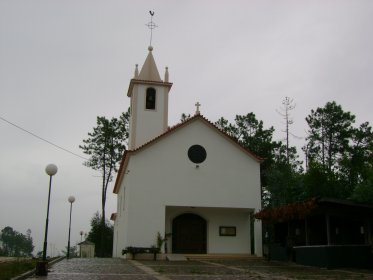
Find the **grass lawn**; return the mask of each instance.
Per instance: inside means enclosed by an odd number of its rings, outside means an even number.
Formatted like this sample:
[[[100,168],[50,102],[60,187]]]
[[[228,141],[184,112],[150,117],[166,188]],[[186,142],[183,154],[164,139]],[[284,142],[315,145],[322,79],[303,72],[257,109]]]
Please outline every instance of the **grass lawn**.
[[[21,274],[30,270],[34,269],[36,265],[37,260],[27,259],[15,259],[17,260],[6,262],[1,262],[0,265],[0,280],[6,280]]]

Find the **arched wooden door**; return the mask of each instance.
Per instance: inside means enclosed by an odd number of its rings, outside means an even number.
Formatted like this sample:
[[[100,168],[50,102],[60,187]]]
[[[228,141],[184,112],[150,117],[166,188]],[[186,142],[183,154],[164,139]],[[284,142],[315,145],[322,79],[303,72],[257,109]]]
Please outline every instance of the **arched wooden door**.
[[[189,213],[180,215],[175,218],[172,223],[172,252],[174,253],[205,254],[207,251],[207,225],[206,220],[195,214],[191,214]]]

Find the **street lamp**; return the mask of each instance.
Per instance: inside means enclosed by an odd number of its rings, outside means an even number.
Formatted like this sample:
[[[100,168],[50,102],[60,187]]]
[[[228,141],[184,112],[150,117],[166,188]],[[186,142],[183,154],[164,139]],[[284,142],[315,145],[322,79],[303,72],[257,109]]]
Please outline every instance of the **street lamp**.
[[[81,248],[82,244],[81,246],[82,241],[82,237],[84,233],[83,231],[80,231],[81,241],[79,244],[80,245],[79,248],[80,251],[79,256],[82,257],[81,252]]]
[[[57,166],[53,164],[48,164],[50,165],[47,165],[45,170],[48,175],[50,176],[49,187],[48,197],[47,212],[45,230],[44,242],[43,251],[42,262],[37,263],[36,274],[39,275],[47,275],[48,272],[47,269],[48,264],[46,260],[47,250],[47,245],[48,225],[49,213],[50,197],[52,181],[52,176],[54,176],[57,172]]]
[[[46,261],[47,249],[47,244],[48,226],[49,213],[50,197],[52,181],[52,176],[54,176],[57,172],[57,166],[53,164],[48,164],[50,165],[47,165],[45,170],[48,175],[50,176],[49,189],[48,195],[47,214],[46,218],[45,235],[44,239],[43,256],[43,261]]]
[[[70,196],[68,197],[68,201],[70,204],[70,214],[69,225],[68,242],[67,255],[67,259],[69,259],[70,251],[70,241],[71,225],[71,219],[72,209],[72,205],[75,200],[75,197],[74,196]]]

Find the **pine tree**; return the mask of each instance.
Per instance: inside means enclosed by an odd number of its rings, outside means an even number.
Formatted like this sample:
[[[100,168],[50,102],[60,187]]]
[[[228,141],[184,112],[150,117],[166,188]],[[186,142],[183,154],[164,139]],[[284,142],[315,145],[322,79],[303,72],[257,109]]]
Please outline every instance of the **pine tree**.
[[[129,131],[129,119],[130,113],[128,109],[127,113],[122,113],[119,118],[113,118],[110,120],[104,117],[97,117],[97,126],[93,128],[93,132],[88,133],[89,138],[83,140],[84,145],[79,146],[85,154],[89,155],[91,157],[83,164],[101,172],[102,179],[101,190],[101,204],[102,218],[101,222],[103,227],[105,224],[105,210],[107,189],[109,184],[112,180],[114,172],[117,172],[119,163],[126,148]],[[103,251],[100,251],[99,256],[103,256]],[[102,239],[105,239],[102,234]]]

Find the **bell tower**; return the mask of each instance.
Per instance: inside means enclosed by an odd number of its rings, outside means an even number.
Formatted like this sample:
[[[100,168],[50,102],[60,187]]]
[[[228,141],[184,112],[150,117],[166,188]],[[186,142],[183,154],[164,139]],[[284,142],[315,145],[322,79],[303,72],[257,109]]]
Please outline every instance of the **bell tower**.
[[[129,149],[133,150],[137,148],[168,130],[168,95],[173,83],[168,82],[169,77],[168,68],[166,67],[163,81],[161,80],[152,52],[154,47],[150,46],[148,48],[149,52],[140,72],[138,70],[138,66],[136,65],[134,77],[130,82],[127,95],[131,99],[130,104],[130,121],[129,144]]]

